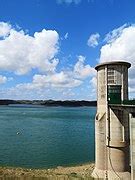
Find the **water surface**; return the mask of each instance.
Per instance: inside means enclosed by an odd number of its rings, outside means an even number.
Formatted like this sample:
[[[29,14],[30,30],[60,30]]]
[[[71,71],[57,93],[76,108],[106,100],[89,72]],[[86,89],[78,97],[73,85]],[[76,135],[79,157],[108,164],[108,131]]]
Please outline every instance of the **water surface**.
[[[69,165],[74,165],[94,161],[94,119],[96,108],[90,107],[71,107],[73,108],[65,107],[16,107],[0,106],[0,166],[9,166],[33,168],[44,168]]]

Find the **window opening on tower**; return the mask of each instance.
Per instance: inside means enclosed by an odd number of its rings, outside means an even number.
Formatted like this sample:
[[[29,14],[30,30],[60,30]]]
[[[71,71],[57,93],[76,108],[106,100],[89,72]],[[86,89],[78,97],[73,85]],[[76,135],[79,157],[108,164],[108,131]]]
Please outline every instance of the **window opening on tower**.
[[[108,84],[115,84],[116,83],[115,80],[116,82],[115,77],[115,70],[112,68],[108,68],[107,75],[108,79],[107,77],[108,81]]]

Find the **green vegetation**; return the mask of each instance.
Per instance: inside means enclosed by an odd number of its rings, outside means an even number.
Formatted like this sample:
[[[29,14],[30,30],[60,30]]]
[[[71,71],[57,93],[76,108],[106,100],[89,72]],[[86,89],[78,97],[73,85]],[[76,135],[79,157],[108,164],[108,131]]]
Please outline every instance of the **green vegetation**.
[[[62,101],[60,100],[56,101],[52,100],[0,100],[0,105],[18,104],[27,104],[36,105],[51,106],[61,106],[72,107],[87,106],[96,106],[97,102],[95,101],[89,101],[81,100],[83,101],[69,100]]]

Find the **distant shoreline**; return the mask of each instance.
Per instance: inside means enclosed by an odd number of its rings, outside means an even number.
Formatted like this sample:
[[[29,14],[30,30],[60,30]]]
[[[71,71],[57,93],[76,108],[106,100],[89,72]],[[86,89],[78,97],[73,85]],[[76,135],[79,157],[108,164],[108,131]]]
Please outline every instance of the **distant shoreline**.
[[[89,164],[85,164],[74,166],[65,167],[59,166],[57,168],[43,169],[30,169],[22,168],[4,167],[0,167],[0,178],[4,178],[5,180],[9,178],[16,178],[18,179],[23,178],[27,179],[27,178],[31,179],[35,178],[37,179],[42,178],[46,179],[47,178],[52,179],[50,178],[55,179],[59,178],[68,179],[66,180],[73,178],[83,179],[87,178],[92,179],[91,174],[94,168],[94,163],[87,163]]]
[[[44,106],[53,107],[57,106],[70,107],[78,107],[85,106],[96,107],[97,103],[97,101],[87,101],[83,100],[79,101],[73,100],[67,100],[63,101],[59,100],[55,101],[56,100],[15,100],[1,99],[0,101],[0,105],[10,105],[15,104],[13,105],[17,104],[22,105],[20,104],[26,105],[24,104],[29,105],[40,105],[46,107]]]

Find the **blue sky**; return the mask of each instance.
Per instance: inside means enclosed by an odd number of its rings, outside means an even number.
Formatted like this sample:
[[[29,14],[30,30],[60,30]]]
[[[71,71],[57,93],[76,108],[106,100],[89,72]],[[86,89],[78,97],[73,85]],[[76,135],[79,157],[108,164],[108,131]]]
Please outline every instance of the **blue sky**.
[[[28,0],[19,1],[17,0],[0,0],[0,99],[6,99],[59,99],[96,100],[96,73],[93,67],[97,64],[104,61],[123,60],[131,62],[132,67],[129,73],[129,84],[130,98],[134,97],[135,89],[134,69],[135,51],[135,12],[134,10],[135,4],[134,0]]]

